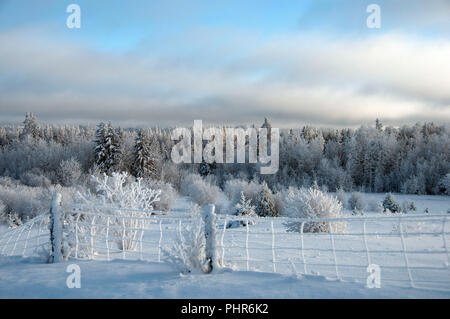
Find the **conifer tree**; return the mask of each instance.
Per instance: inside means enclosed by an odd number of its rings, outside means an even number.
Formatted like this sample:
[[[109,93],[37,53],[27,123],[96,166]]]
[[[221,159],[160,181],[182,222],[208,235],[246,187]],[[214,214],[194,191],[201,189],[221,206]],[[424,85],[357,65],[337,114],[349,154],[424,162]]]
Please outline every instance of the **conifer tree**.
[[[156,169],[154,151],[155,153],[155,147],[153,143],[148,130],[140,130],[136,138],[135,151],[135,157],[134,168],[135,176],[143,178],[150,177],[156,173]]]
[[[278,214],[276,210],[271,190],[268,187],[266,182],[263,182],[262,189],[258,195],[257,199],[257,203],[256,212],[259,216],[264,217],[278,217]]]

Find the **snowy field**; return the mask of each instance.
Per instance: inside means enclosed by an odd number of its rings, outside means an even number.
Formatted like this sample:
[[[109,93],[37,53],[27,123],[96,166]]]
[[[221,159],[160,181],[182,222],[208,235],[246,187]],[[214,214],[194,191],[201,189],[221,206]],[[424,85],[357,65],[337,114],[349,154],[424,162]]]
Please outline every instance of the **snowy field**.
[[[408,216],[422,216],[427,207],[432,217],[405,218],[402,223],[403,239],[399,231],[398,217],[387,217],[380,213],[366,213],[365,227],[363,217],[347,221],[347,230],[344,234],[306,233],[286,232],[285,218],[261,219],[248,227],[224,228],[224,223],[233,220],[232,216],[219,215],[217,226],[218,255],[223,260],[225,268],[211,275],[199,274],[181,275],[175,267],[165,261],[164,250],[170,247],[187,224],[194,222],[187,211],[188,203],[185,198],[180,198],[171,212],[149,224],[140,241],[136,250],[124,252],[118,249],[116,243],[102,232],[98,233],[93,260],[74,259],[60,264],[46,264],[36,251],[35,247],[41,246],[48,249],[48,225],[45,217],[34,221],[34,225],[9,229],[0,229],[0,298],[450,298],[450,274],[448,250],[450,246],[450,226],[448,221],[444,223],[450,203],[449,196],[431,196],[395,195],[400,202],[407,199],[415,202],[417,210]],[[66,266],[75,262],[81,267],[82,289],[69,289],[66,285]],[[381,265],[381,287],[370,289],[365,287],[368,274],[366,268],[369,263]],[[385,194],[366,194],[367,200],[375,199],[381,201]]]

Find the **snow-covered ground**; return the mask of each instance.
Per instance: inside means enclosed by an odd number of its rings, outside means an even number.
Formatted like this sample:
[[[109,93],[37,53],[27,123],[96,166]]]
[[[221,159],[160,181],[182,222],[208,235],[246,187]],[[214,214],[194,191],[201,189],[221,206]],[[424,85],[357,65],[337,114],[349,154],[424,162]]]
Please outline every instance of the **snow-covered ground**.
[[[272,251],[273,234],[270,221],[262,221],[250,226],[248,235],[245,227],[223,230],[223,218],[220,218],[217,231],[219,244],[223,237],[224,249],[219,246],[219,255],[224,257],[226,268],[210,275],[200,274],[181,275],[172,265],[165,262],[158,245],[160,241],[160,225],[156,223],[150,225],[144,236],[144,250],[133,253],[127,252],[125,261],[122,253],[111,251],[109,263],[101,250],[94,260],[73,260],[58,264],[45,264],[42,259],[20,257],[21,252],[25,250],[23,238],[41,234],[41,241],[46,239],[45,226],[39,231],[4,230],[0,228],[0,254],[5,247],[3,255],[12,255],[0,257],[0,298],[7,298],[450,298],[450,271],[445,246],[450,247],[450,239],[442,236],[442,220],[422,222],[406,222],[404,227],[407,250],[419,252],[408,254],[408,260],[416,286],[428,289],[411,288],[396,222],[380,219],[367,224],[367,234],[378,232],[392,234],[388,236],[368,236],[367,240],[371,261],[381,266],[381,288],[365,288],[367,257],[362,236],[335,235],[334,241],[336,256],[331,248],[332,243],[329,234],[304,234],[303,255],[300,234],[287,232],[282,220],[274,222],[275,244]],[[450,198],[446,196],[429,196],[395,195],[399,202],[406,200],[414,201],[418,210],[410,215],[420,215],[427,207],[432,215],[445,215],[450,205]],[[178,216],[189,207],[188,201],[181,197],[168,216],[167,223],[162,224],[162,246],[168,247],[177,235],[179,222],[175,219],[171,221],[170,216]],[[80,266],[82,287],[78,289],[69,289],[66,284],[67,276],[66,267],[73,262]],[[348,225],[351,233],[361,232],[362,222],[356,221]],[[375,199],[381,201],[385,194],[366,194],[366,200]],[[435,232],[431,235],[407,236],[411,232]],[[338,263],[340,280],[336,280],[335,259]],[[366,213],[368,217],[384,216],[379,213]],[[247,245],[249,254],[249,271],[245,271],[247,267]],[[15,231],[15,236],[4,236]],[[275,255],[276,274],[273,261]],[[450,226],[447,222],[447,232]],[[134,260],[141,258],[145,261]]]
[[[76,261],[81,270],[81,288],[67,288],[66,281],[68,274],[66,269],[70,262],[55,264],[34,263],[33,261],[16,257],[2,257],[0,261],[0,298],[450,298],[450,293],[430,290],[423,290],[408,288],[401,288],[388,285],[370,289],[361,284],[341,281],[328,280],[321,276],[293,276],[259,272],[250,272],[225,270],[219,273],[207,275],[203,274],[181,275],[169,265],[164,263],[158,263],[116,260],[112,262],[96,261]]]

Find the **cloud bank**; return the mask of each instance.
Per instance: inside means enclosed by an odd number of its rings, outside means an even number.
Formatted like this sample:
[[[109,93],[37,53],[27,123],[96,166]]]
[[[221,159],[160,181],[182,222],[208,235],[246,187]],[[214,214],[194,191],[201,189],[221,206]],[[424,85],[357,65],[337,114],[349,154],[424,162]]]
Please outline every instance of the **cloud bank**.
[[[42,119],[55,120],[62,119],[76,122],[110,120],[120,123],[133,123],[145,125],[189,125],[196,119],[219,124],[235,124],[258,123],[266,116],[278,127],[289,127],[309,123],[317,125],[353,126],[372,122],[377,117],[388,123],[396,124],[420,121],[450,122],[450,41],[440,38],[423,38],[392,32],[360,38],[352,36],[333,37],[319,32],[295,32],[262,37],[250,32],[237,35],[231,30],[215,30],[188,32],[178,39],[170,38],[166,48],[150,51],[144,40],[136,50],[121,54],[95,51],[76,42],[62,41],[50,36],[45,29],[15,29],[0,31],[0,113],[4,120],[22,118],[25,112],[32,111]],[[190,50],[176,51],[177,41]]]

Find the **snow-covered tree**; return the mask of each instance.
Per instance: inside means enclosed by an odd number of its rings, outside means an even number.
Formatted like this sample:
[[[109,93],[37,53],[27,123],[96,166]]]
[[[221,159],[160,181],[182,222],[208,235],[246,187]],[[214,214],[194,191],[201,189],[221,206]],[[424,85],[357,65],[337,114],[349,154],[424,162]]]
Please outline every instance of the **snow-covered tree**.
[[[241,197],[240,201],[236,204],[235,209],[235,215],[238,216],[244,216],[255,217],[259,216],[255,213],[255,208],[256,207],[251,204],[251,200],[246,198],[243,192],[241,192]],[[245,220],[232,220],[227,223],[226,228],[235,228],[241,226],[247,227],[247,221]],[[249,221],[250,225],[252,224],[251,220],[250,222]]]
[[[204,177],[209,175],[211,172],[211,168],[210,164],[205,162],[206,161],[202,161],[202,163],[200,163],[199,170],[199,174]]]
[[[285,201],[286,215],[296,218],[307,219],[336,218],[343,217],[342,205],[341,202],[334,197],[323,191],[311,187],[308,189],[299,189],[289,188]],[[346,224],[343,222],[326,222],[317,221],[313,222],[304,222],[303,232],[330,232],[330,224],[331,224],[333,232],[344,232],[346,229]],[[301,229],[302,222],[300,221],[286,222],[287,230],[299,232]]]
[[[262,189],[258,195],[257,199],[256,208],[256,212],[258,216],[265,217],[278,217],[279,215],[275,208],[275,204],[272,195],[272,193],[268,186],[266,182],[263,182]]]
[[[26,117],[23,123],[25,125],[24,126],[21,137],[23,138],[28,137],[30,137],[36,140],[39,138],[40,131],[38,122],[33,114],[26,112]]]
[[[383,212],[388,212],[397,213],[401,212],[401,208],[399,204],[391,193],[388,193],[383,201],[382,206],[383,204]]]
[[[151,136],[148,130],[140,130],[136,138],[135,149],[135,153],[134,172],[136,177],[140,177],[144,178],[149,177],[154,177],[156,173],[156,157],[154,153],[153,155],[154,150],[151,146],[152,141]]]
[[[250,199],[246,199],[246,198],[243,192],[241,192],[241,197],[240,202],[236,204],[235,209],[236,207],[236,215],[242,215],[253,216],[257,216],[255,212],[255,206],[252,205]]]
[[[101,171],[110,174],[115,170],[117,165],[119,161],[120,149],[120,137],[119,135],[111,124],[99,123],[96,133],[95,146],[95,163]]]

